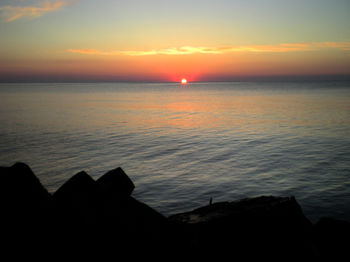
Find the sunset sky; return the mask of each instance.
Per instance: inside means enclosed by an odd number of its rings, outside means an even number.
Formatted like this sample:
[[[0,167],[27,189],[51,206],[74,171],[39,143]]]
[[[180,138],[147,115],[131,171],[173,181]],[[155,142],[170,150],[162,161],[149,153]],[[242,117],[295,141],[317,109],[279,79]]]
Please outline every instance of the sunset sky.
[[[0,81],[179,81],[184,77],[191,81],[222,81],[253,77],[350,75],[350,0],[169,0],[75,0],[70,1],[28,0],[0,0]]]

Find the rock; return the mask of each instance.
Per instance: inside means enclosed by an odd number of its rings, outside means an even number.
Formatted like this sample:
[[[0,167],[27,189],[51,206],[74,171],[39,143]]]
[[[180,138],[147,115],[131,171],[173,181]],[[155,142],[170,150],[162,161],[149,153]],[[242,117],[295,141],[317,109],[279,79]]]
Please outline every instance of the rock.
[[[85,249],[94,250],[98,253],[106,257],[113,258],[122,251],[133,249],[140,250],[154,250],[149,247],[160,247],[165,243],[166,233],[167,219],[149,206],[138,201],[130,196],[134,188],[134,184],[120,167],[110,171],[95,181],[85,172],[81,172],[75,175],[59,188],[53,195],[53,199],[57,209],[57,216],[59,221],[59,229],[56,235],[61,239],[65,239],[64,244],[67,249],[71,252],[76,253]],[[117,247],[118,253],[115,252]]]
[[[69,220],[69,223],[73,224],[74,223],[84,225],[92,224],[96,222],[96,210],[94,201],[96,187],[97,185],[94,179],[89,176],[86,172],[82,171],[72,177],[59,188],[53,195],[53,199],[61,219]]]
[[[179,244],[179,250],[183,250],[187,253],[206,255],[220,254],[224,257],[231,254],[233,248],[235,257],[256,258],[277,258],[290,257],[300,258],[313,257],[314,253],[311,241],[311,224],[303,214],[299,205],[293,197],[268,197],[264,196],[260,197],[240,200],[240,201],[216,203],[184,213],[175,215],[169,217],[169,221],[173,224],[174,230],[175,241],[174,245]]]
[[[128,197],[124,197],[122,201],[116,202],[113,206],[113,202],[108,206],[109,210],[103,210],[98,213],[100,219],[98,224],[99,232],[104,236],[99,238],[103,240],[98,244],[105,246],[103,248],[114,252],[116,246],[124,250],[131,248],[138,251],[154,250],[155,247],[159,248],[164,246],[167,235],[167,220],[164,216],[145,204],[130,196]],[[106,205],[102,205],[103,207],[106,208]],[[109,241],[113,238],[113,242]]]
[[[326,258],[330,261],[347,260],[346,257],[350,258],[350,243],[349,239],[350,233],[350,223],[346,221],[338,220],[331,218],[321,218],[314,226],[314,237],[321,257]]]
[[[65,201],[70,201],[75,195],[80,194],[88,194],[94,191],[96,187],[96,183],[94,179],[89,176],[85,171],[81,171],[72,177],[61,186],[53,195],[53,197],[57,200],[67,202]]]
[[[48,192],[42,185],[39,180],[32,171],[29,166],[23,163],[16,163],[10,167],[0,167],[0,198],[2,211],[1,214],[1,219],[6,219],[11,224],[17,223],[24,224],[29,224],[33,223],[38,224],[46,218],[42,217],[48,210],[51,200],[51,196]]]
[[[238,260],[243,259],[295,260],[325,258],[331,261],[344,257],[348,257],[350,248],[347,238],[350,234],[350,223],[325,217],[313,226],[303,213],[294,197],[281,197],[265,196],[230,202],[212,203],[189,212],[174,215],[166,218],[155,210],[131,196],[135,185],[120,167],[108,172],[96,181],[83,171],[75,175],[65,183],[51,196],[28,166],[22,163],[17,163],[10,167],[0,167],[0,239],[2,243],[0,252],[7,251],[11,254],[19,249],[27,255],[31,251],[35,258],[40,257],[40,251],[45,250],[66,258],[72,254],[80,258],[91,258],[91,254],[104,259],[118,259],[131,254],[155,258],[170,254],[172,259],[194,258],[198,260],[212,258],[218,260],[230,258]]]
[[[130,196],[125,214],[128,214],[124,217],[124,221],[127,221],[126,226],[127,228],[128,226],[133,235],[133,243],[144,250],[146,250],[155,257],[154,254],[156,252],[161,253],[169,248],[168,241],[168,223],[167,218],[162,215],[152,208],[145,204],[131,197]]]
[[[48,192],[42,185],[39,180],[34,174],[30,167],[23,163],[16,163],[10,167],[0,167],[0,237],[1,245],[0,252],[5,257],[11,257],[11,259],[15,259],[14,257],[19,254],[26,254],[26,258],[33,256],[39,259],[42,255],[42,250],[49,250],[51,244],[48,240],[50,236],[50,231],[53,226],[52,221],[53,216],[51,196]]]
[[[99,219],[103,224],[107,220],[113,217],[119,217],[127,203],[130,196],[135,186],[131,180],[120,167],[109,171],[98,179],[96,182],[96,190],[95,194],[97,205]]]
[[[102,176],[96,181],[97,183],[97,190],[100,195],[111,196],[111,195],[126,196],[130,196],[132,192],[135,187],[132,181],[131,180],[120,167],[117,168],[112,170],[108,172]]]
[[[113,245],[117,242],[119,247],[125,250],[131,247],[138,249],[146,250],[151,246],[156,246],[160,247],[164,244],[164,240],[167,224],[167,220],[164,216],[145,204],[133,198],[131,194],[135,186],[131,180],[120,167],[108,172],[97,180],[96,196],[98,212],[98,225],[100,233],[105,234],[102,238],[108,240],[99,243],[111,250],[115,250]],[[119,237],[113,243],[108,241],[116,235]]]

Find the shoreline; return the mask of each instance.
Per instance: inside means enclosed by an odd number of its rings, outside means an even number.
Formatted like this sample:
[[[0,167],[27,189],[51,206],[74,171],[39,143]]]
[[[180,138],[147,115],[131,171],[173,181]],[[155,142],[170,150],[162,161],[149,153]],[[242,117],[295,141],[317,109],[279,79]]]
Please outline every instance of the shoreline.
[[[322,257],[334,258],[346,254],[348,246],[346,238],[350,232],[350,222],[329,218],[321,218],[314,224],[306,217],[297,201],[294,197],[263,196],[232,201],[212,203],[190,211],[176,214],[167,217],[131,196],[135,186],[131,180],[120,167],[112,170],[95,180],[82,170],[64,183],[61,187],[51,194],[42,185],[29,166],[23,163],[17,163],[10,167],[0,167],[0,191],[2,211],[1,219],[3,238],[14,241],[8,241],[2,249],[23,248],[35,249],[38,244],[52,251],[80,253],[87,248],[92,248],[94,253],[105,252],[105,255],[113,256],[116,249],[121,252],[128,250],[142,250],[148,253],[157,248],[157,254],[166,253],[174,253],[179,256],[187,254],[192,256],[221,255],[226,256],[233,251],[237,257],[279,258],[290,254],[290,258],[318,258]],[[29,240],[34,236],[38,237],[38,242]]]

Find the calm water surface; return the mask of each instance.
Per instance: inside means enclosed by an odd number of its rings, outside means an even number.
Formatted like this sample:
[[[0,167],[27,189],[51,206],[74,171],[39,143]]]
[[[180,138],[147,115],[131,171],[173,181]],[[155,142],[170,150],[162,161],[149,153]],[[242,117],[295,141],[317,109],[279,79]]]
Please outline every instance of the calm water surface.
[[[184,86],[173,84],[106,83],[92,84],[0,84],[0,165],[8,166],[17,161],[27,162],[49,191],[53,192],[75,173],[84,170],[95,178],[120,165],[134,182],[137,187],[132,195],[166,215],[188,210],[208,203],[211,197],[215,201],[228,201],[262,195],[295,196],[308,217],[313,220],[321,216],[332,216],[350,220],[350,82],[333,82],[299,83],[195,83]]]

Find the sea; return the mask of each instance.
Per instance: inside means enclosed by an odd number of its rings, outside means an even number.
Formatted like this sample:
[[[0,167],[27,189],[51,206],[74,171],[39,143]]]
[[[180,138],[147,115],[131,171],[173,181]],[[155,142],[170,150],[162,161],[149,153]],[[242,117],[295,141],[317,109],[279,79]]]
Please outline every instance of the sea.
[[[194,209],[212,202],[230,201],[264,195],[285,196],[295,196],[305,215],[312,221],[316,221],[321,217],[327,216],[350,221],[350,81],[324,81],[266,82],[210,82],[181,84],[172,83],[0,83],[0,166],[9,166],[18,161],[28,164],[46,188],[53,193],[71,177],[83,169],[95,179],[117,167],[121,167],[136,185],[133,196],[166,216]]]

